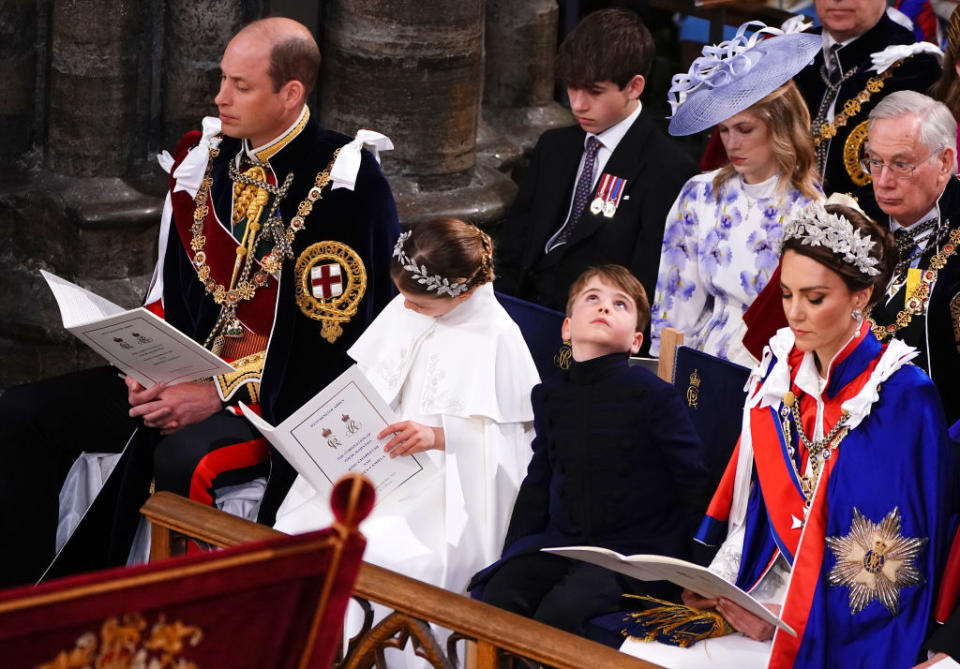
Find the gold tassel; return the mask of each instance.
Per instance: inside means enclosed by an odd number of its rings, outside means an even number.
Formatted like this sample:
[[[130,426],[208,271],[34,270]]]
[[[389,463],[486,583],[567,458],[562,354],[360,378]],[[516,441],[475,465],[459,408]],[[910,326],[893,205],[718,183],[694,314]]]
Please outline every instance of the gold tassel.
[[[658,605],[642,611],[628,613],[624,621],[628,627],[620,631],[630,639],[642,641],[657,641],[685,648],[698,641],[731,634],[734,630],[716,610],[700,610],[648,596],[623,595]]]

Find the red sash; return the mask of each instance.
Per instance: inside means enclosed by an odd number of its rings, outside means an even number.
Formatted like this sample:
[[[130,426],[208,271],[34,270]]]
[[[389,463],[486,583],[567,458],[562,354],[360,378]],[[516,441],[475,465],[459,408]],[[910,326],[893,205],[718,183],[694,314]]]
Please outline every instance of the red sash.
[[[754,456],[758,477],[767,511],[774,530],[774,538],[782,552],[787,552],[791,560],[795,556],[802,529],[801,523],[805,517],[805,499],[796,473],[791,465],[786,441],[775,407],[752,408],[750,419],[751,437],[755,445]]]

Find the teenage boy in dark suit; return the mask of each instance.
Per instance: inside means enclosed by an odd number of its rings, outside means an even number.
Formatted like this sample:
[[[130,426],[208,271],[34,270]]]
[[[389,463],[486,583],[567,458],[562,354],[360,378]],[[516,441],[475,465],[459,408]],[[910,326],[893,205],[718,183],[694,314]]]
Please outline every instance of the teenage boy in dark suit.
[[[638,16],[627,10],[600,10],[585,17],[561,44],[557,59],[557,73],[568,94],[577,125],[545,132],[538,142],[515,206],[499,234],[496,289],[562,311],[572,283],[587,267],[609,263],[625,265],[640,280],[648,294],[654,294],[665,219],[684,182],[698,170],[691,159],[657,129],[639,101],[655,53],[653,38]]]

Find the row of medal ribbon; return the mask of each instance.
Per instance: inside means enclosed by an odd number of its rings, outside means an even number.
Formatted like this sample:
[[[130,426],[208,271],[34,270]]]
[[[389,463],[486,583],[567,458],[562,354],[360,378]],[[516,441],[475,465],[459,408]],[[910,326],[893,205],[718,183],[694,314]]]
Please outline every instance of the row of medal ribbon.
[[[625,178],[617,177],[608,173],[604,173],[601,177],[597,192],[597,196],[592,202],[590,206],[591,214],[598,215],[602,212],[605,217],[610,218],[614,216],[621,200],[626,182]]]

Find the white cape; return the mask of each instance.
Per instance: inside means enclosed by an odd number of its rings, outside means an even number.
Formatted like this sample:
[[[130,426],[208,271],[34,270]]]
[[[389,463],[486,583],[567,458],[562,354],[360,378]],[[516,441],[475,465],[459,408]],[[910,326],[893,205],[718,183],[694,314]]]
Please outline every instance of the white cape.
[[[531,389],[540,379],[519,329],[495,299],[491,284],[485,284],[449,313],[435,319],[404,308],[402,295],[393,299],[348,352],[372,384],[401,417],[445,429],[446,452],[425,452],[439,467],[429,479],[413,481],[380,502],[361,528],[369,541],[364,560],[453,591],[463,592],[471,575],[499,557],[514,501],[531,455],[532,425]],[[303,477],[298,477],[278,512],[275,528],[292,534],[325,527],[332,521],[327,498],[320,499]]]

